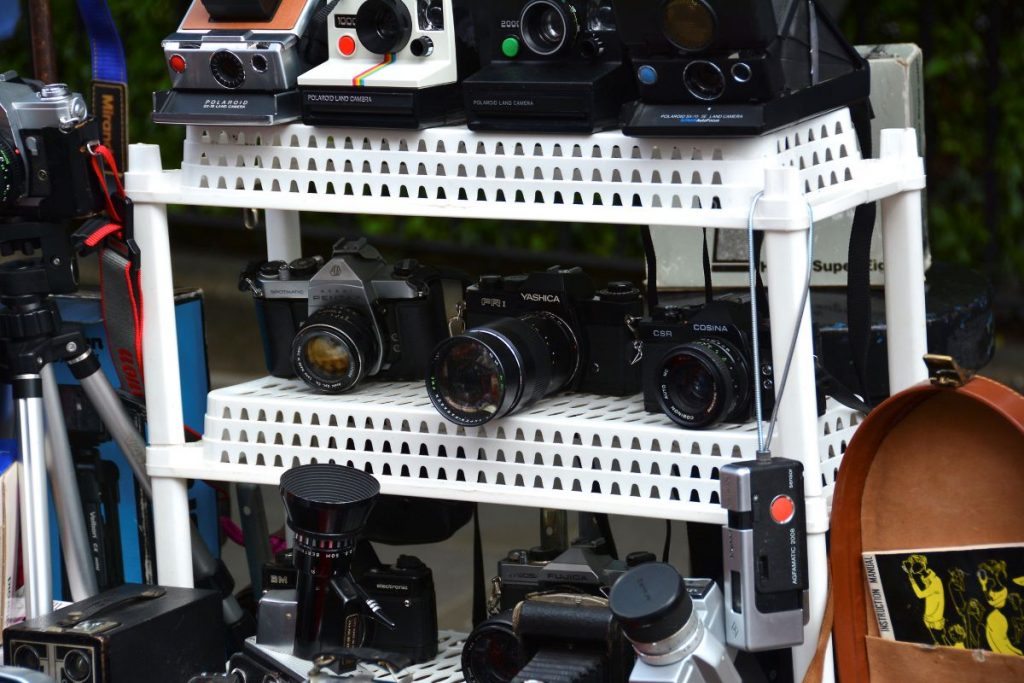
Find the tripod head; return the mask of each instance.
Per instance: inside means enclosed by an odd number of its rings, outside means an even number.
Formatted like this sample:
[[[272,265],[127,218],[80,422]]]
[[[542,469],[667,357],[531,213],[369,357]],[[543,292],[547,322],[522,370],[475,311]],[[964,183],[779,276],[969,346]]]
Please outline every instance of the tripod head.
[[[13,221],[0,223],[0,256],[7,257],[21,253],[25,258],[13,258],[0,264],[0,301],[3,305],[17,307],[20,297],[44,297],[54,294],[68,294],[78,290],[78,271],[76,254],[66,226],[62,224]]]

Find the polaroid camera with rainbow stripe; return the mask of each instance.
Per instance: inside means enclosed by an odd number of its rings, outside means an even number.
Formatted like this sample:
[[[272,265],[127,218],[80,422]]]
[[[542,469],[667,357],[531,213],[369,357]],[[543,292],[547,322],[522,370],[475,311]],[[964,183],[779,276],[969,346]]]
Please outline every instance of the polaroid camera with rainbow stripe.
[[[465,120],[460,82],[479,65],[468,4],[474,0],[338,0],[327,19],[329,60],[299,77],[303,121],[308,124],[363,127],[417,129],[461,123]]]

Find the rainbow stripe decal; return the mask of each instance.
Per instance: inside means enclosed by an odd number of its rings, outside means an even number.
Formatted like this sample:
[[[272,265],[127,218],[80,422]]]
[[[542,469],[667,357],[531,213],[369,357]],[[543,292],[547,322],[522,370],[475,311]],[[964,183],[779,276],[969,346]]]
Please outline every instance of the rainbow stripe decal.
[[[359,74],[353,78],[352,84],[356,87],[364,87],[366,79],[383,69],[397,60],[397,53],[388,53],[382,62]]]

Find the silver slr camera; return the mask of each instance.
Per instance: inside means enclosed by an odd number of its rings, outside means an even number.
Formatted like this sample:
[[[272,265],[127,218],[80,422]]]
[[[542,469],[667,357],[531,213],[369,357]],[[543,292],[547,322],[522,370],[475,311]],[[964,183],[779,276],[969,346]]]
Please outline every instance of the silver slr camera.
[[[322,36],[324,16],[317,16],[317,10],[324,6],[324,0],[194,0],[177,31],[161,41],[172,86],[170,90],[154,93],[154,121],[160,123],[232,125],[271,125],[299,119],[300,109],[297,82],[299,75],[326,58],[327,51]]]
[[[741,683],[741,678],[733,662],[733,653],[725,645],[723,598],[718,586],[710,579],[684,579],[672,566],[662,563],[647,563],[629,570],[613,585],[608,603],[626,637],[632,642],[637,658],[629,679],[630,683]]]

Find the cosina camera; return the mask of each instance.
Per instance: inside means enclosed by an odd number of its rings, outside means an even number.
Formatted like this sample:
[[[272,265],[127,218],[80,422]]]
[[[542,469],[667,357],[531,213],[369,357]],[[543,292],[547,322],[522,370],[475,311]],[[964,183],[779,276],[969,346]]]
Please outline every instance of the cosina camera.
[[[665,307],[655,312],[651,318],[639,322],[637,329],[643,346],[642,371],[645,410],[653,413],[662,412],[682,427],[694,429],[709,429],[723,422],[741,423],[751,420],[754,406],[753,391],[754,382],[761,382],[764,414],[770,414],[774,404],[774,379],[768,330],[761,332],[760,368],[754,368],[749,304],[720,300],[695,309]]]
[[[477,68],[478,60],[468,7],[473,0],[340,0],[331,9],[327,24],[329,55],[328,61],[298,78],[302,94],[303,122],[313,125],[336,125],[416,129],[464,122],[460,81]]]
[[[432,347],[448,335],[444,290],[446,282],[457,285],[455,296],[461,295],[461,281],[444,279],[441,272],[409,259],[390,265],[364,240],[341,240],[335,244],[331,259],[325,263],[321,257],[300,259],[289,264],[278,261],[263,263],[249,269],[242,275],[240,287],[251,291],[255,299],[268,369],[276,377],[299,377],[312,388],[327,393],[340,393],[351,389],[368,376],[386,380],[423,380]]]
[[[431,401],[444,417],[463,426],[476,426],[512,413],[556,392],[569,390],[623,396],[639,391],[639,374],[630,362],[633,340],[625,321],[628,316],[641,314],[643,307],[640,291],[631,283],[617,282],[598,292],[589,277],[579,268],[562,269],[555,267],[546,271],[511,277],[485,276],[466,290],[466,325],[472,329],[439,343],[430,358],[426,385]]]
[[[327,58],[322,40],[323,24],[315,15],[323,0],[194,0],[177,31],[162,41],[172,89],[154,93],[154,119],[157,123],[235,125],[271,125],[299,119],[300,107],[297,80],[300,74]]]
[[[624,52],[616,31],[616,17],[611,0],[491,0],[474,4],[475,22],[482,59],[487,65],[465,81],[465,96],[469,128],[476,130],[504,130],[590,132],[616,126],[620,107],[635,96],[635,89],[624,60]]]
[[[19,78],[14,71],[0,74],[0,215],[24,219],[54,222],[89,216],[102,210],[102,189],[91,168],[88,146],[99,138],[95,123],[89,116],[84,98],[61,83],[44,85],[36,81]]]
[[[844,38],[834,22],[817,0],[615,0],[621,38],[627,45],[640,100],[623,108],[624,132],[629,135],[651,136],[706,135],[756,135],[819,113],[868,99],[870,86],[867,63]]]

